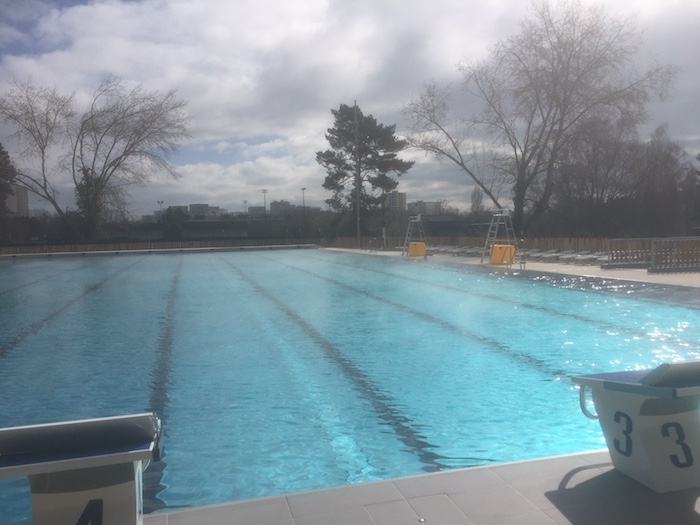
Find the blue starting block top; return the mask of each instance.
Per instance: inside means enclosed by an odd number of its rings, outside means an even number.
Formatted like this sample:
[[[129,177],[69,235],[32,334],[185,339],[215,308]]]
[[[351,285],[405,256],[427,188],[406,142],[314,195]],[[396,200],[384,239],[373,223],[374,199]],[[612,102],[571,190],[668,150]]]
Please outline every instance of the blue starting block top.
[[[656,398],[675,399],[689,396],[700,395],[700,361],[691,361],[693,362],[665,363],[652,370],[639,370],[585,375],[573,377],[571,381],[582,386],[637,394]]]
[[[139,461],[149,461],[153,458],[158,460],[158,450],[160,437],[160,421],[153,413],[17,427],[0,429],[0,478],[25,476]]]

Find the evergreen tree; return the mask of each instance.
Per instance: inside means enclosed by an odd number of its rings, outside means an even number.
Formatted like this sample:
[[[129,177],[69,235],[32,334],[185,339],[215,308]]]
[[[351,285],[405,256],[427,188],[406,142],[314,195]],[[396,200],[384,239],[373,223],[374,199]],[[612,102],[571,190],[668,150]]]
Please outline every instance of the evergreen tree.
[[[328,171],[322,187],[333,192],[333,196],[325,202],[334,210],[352,209],[356,211],[358,189],[361,210],[370,210],[380,208],[383,202],[385,193],[398,187],[398,182],[393,176],[398,177],[405,173],[413,166],[414,162],[401,160],[397,154],[407,147],[407,142],[395,137],[395,125],[387,126],[378,123],[372,115],[365,116],[358,107],[341,104],[338,110],[331,110],[335,120],[332,128],[328,129],[326,136],[331,148],[325,151],[316,152],[316,161]]]

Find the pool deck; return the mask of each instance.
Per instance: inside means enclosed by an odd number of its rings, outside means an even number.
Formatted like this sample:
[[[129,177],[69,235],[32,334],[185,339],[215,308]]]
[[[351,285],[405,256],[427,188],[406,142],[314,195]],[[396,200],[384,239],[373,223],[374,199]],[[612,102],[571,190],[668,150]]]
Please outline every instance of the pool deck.
[[[143,525],[407,525],[414,524],[437,525],[528,525],[551,524],[591,525],[687,525],[700,523],[700,488],[662,494],[656,493],[613,469],[608,451],[594,452],[449,471],[291,494],[146,516]]]
[[[437,525],[537,525],[541,524],[600,525],[681,525],[700,524],[700,488],[659,494],[616,471],[606,450],[449,471],[325,489],[150,515],[144,518],[144,525],[404,525],[416,524]],[[527,262],[526,270],[694,287],[700,287],[700,273],[678,273],[650,274],[644,269],[612,269],[572,264]],[[430,259],[452,263],[479,264],[479,259],[437,255]],[[400,252],[376,252],[376,255],[397,256]]]

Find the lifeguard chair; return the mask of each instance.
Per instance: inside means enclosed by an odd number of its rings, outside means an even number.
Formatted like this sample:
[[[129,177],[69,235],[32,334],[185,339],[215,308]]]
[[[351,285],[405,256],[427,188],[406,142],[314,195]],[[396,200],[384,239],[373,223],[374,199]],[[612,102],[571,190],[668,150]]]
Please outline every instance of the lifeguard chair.
[[[427,244],[420,214],[416,216],[410,216],[406,235],[402,251],[402,256],[420,256],[425,257],[427,254]]]
[[[517,249],[517,243],[509,210],[502,209],[494,213],[490,223],[480,263],[483,263],[485,258],[489,255],[491,264],[503,264],[510,265],[514,263]]]

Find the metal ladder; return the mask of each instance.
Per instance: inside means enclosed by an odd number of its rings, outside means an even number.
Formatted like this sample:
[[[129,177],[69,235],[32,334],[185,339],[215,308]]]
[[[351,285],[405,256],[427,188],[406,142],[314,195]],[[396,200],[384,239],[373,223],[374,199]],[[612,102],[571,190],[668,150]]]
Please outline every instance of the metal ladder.
[[[504,209],[494,213],[490,224],[480,262],[483,263],[485,256],[491,253],[491,248],[499,238],[499,234],[502,225],[505,233],[505,244],[516,246],[516,253],[517,251],[517,246],[516,239],[509,211]]]
[[[425,235],[424,230],[422,224],[421,216],[420,214],[416,216],[410,216],[406,235],[401,255],[403,256],[408,254],[409,247],[411,242],[412,242],[414,233],[413,232],[414,225],[417,225],[417,231],[419,242],[423,242],[427,244]]]

